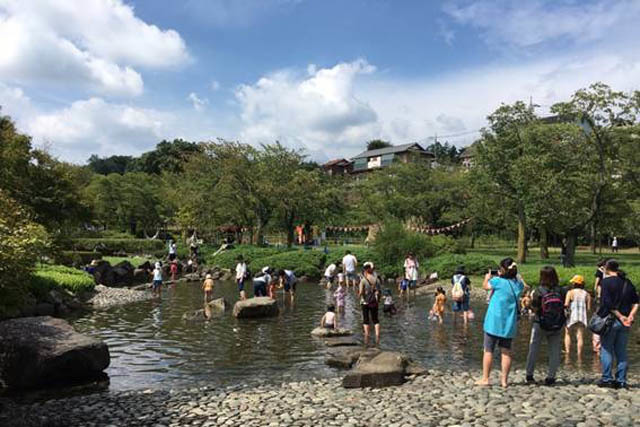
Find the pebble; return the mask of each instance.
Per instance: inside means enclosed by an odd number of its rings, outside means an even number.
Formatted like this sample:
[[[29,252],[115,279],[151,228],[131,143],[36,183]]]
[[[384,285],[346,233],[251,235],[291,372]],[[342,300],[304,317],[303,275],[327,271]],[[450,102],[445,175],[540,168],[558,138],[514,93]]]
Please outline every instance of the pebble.
[[[571,426],[592,427],[604,425],[634,425],[637,419],[637,403],[640,399],[639,377],[631,375],[629,379],[634,386],[629,390],[601,390],[594,385],[597,378],[585,380],[580,374],[567,373],[557,386],[525,385],[523,372],[513,372],[511,386],[506,391],[497,386],[482,388],[468,385],[480,372],[445,372],[430,370],[428,375],[413,378],[402,386],[379,389],[342,389],[338,378],[276,384],[261,384],[254,386],[230,386],[226,388],[202,387],[187,389],[107,392],[28,403],[15,402],[6,398],[0,398],[0,425],[20,427],[105,426],[117,425],[138,426],[314,426],[329,425],[358,427],[362,426],[409,427],[426,425],[441,426],[455,425],[464,427],[479,426]],[[598,411],[594,403],[606,407],[607,411]],[[493,382],[498,384],[498,373],[494,371]]]
[[[153,295],[150,291],[132,290],[134,289],[109,287],[102,285],[97,285],[94,290],[95,294],[86,303],[91,304],[94,309],[106,309],[114,306],[127,304],[142,301],[153,299]]]

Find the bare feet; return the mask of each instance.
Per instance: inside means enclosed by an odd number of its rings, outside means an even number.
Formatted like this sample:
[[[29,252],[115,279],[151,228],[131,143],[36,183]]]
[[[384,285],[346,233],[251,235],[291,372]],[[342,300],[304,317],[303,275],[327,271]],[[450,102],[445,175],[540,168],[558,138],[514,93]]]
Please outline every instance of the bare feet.
[[[484,378],[477,380],[475,383],[476,386],[489,386],[491,385],[489,380],[488,379],[486,380]]]

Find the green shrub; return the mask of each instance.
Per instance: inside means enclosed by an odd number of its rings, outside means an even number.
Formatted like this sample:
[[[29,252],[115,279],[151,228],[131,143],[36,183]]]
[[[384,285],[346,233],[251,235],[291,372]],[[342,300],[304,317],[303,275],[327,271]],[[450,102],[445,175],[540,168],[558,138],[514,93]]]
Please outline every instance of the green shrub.
[[[459,265],[464,265],[466,275],[483,275],[487,273],[488,269],[493,268],[497,268],[499,260],[484,255],[474,254],[463,255],[459,254],[445,254],[429,259],[423,268],[428,273],[437,272],[440,278],[447,278],[452,276]]]
[[[49,290],[57,288],[63,288],[73,292],[89,291],[93,289],[95,285],[94,278],[89,274],[81,270],[59,265],[43,265],[37,267],[31,277],[31,292],[40,300]]]
[[[317,250],[293,250],[291,251],[286,251],[263,257],[250,260],[249,267],[254,274],[261,270],[263,267],[268,266],[274,270],[285,269],[293,270],[297,277],[304,276],[315,278],[321,277],[326,258],[325,254],[321,251]]]
[[[78,267],[89,264],[92,260],[97,259],[102,259],[102,255],[100,252],[80,251],[60,251],[54,255],[54,262],[57,264],[63,265],[71,267]]]
[[[200,250],[206,265],[219,266],[217,267],[232,269],[236,266],[238,256],[242,256],[245,261],[249,264],[253,261],[259,259],[286,252],[293,252],[298,250],[292,249],[269,247],[260,247],[248,245],[238,245],[232,249],[222,252],[214,257],[213,255],[218,248],[209,247]]]
[[[161,253],[166,255],[167,251],[166,243],[160,240],[140,239],[122,239],[100,238],[79,238],[72,241],[74,251],[98,251],[103,254],[108,255],[113,255],[122,252],[129,254],[148,254]]]
[[[457,241],[451,237],[442,235],[431,236],[409,231],[399,222],[388,221],[377,234],[373,247],[378,272],[387,277],[402,276],[404,260],[408,252],[413,252],[419,261],[443,254],[464,252],[464,247],[461,241]]]

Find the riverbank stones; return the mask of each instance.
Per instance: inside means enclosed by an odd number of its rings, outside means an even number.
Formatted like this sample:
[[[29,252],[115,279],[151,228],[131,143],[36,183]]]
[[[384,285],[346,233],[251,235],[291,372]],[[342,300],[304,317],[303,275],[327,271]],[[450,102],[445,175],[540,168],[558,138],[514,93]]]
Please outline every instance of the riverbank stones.
[[[384,387],[404,384],[406,376],[410,375],[423,374],[425,370],[421,370],[419,366],[411,363],[410,359],[402,353],[389,351],[376,352],[364,352],[360,354],[356,366],[343,378],[342,385],[345,388]],[[406,369],[411,366],[410,372]]]
[[[256,297],[236,302],[233,309],[233,315],[237,318],[256,318],[273,317],[278,316],[279,312],[277,301],[268,297]]]

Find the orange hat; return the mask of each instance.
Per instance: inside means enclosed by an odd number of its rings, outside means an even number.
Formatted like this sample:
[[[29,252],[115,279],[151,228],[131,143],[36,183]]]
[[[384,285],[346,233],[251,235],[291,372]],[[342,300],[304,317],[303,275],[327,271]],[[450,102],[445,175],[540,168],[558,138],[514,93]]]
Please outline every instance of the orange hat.
[[[575,275],[570,279],[570,283],[575,284],[584,285],[585,281],[583,276],[581,275]]]

